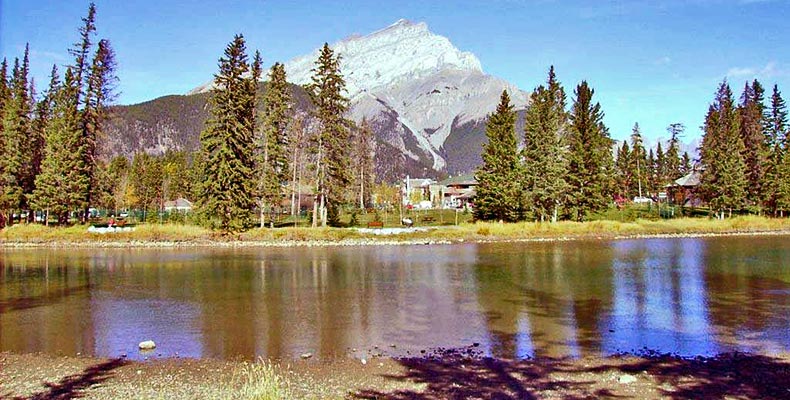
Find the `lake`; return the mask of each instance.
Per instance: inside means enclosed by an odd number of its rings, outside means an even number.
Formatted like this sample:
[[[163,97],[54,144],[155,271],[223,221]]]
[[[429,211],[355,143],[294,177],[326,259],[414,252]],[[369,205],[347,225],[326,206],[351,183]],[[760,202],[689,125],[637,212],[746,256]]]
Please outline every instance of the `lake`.
[[[126,353],[130,358],[181,357],[233,359],[273,358],[292,359],[309,352],[321,360],[379,352],[393,356],[417,355],[425,349],[474,345],[485,354],[508,358],[602,355],[647,349],[690,356],[738,350],[771,354],[790,352],[790,241],[788,236],[735,237],[516,243],[306,248],[70,249],[0,250],[0,351],[115,357]],[[152,353],[140,353],[136,344],[152,338],[159,347]]]

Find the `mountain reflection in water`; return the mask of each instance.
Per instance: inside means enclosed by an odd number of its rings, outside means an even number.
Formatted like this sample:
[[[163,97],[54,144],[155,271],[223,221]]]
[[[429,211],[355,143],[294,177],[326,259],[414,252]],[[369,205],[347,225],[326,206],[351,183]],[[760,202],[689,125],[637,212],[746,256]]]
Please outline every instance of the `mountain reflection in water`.
[[[232,359],[257,357],[294,358],[307,351],[323,359],[353,354],[360,357],[372,351],[393,355],[420,354],[420,350],[437,347],[462,347],[478,342],[483,353],[505,358],[596,355],[645,349],[689,355],[708,355],[735,350],[774,354],[790,349],[790,247],[785,236],[744,237],[409,246],[231,249],[3,250],[0,254],[0,351],[142,357],[159,355]],[[151,338],[159,346],[151,355],[138,352],[137,343]]]

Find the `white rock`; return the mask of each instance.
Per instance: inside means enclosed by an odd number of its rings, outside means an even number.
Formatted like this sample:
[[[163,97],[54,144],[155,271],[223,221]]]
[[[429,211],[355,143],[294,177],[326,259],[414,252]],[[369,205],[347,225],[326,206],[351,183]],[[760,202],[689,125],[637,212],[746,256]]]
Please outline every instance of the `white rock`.
[[[138,346],[140,350],[151,350],[156,348],[156,346],[155,342],[151,340],[147,340],[147,341],[140,342]]]
[[[618,378],[618,382],[621,384],[629,384],[637,382],[637,378],[631,375],[622,375]]]
[[[311,353],[303,353],[305,354],[301,354],[301,358],[304,359],[308,359],[313,357],[313,354]]]

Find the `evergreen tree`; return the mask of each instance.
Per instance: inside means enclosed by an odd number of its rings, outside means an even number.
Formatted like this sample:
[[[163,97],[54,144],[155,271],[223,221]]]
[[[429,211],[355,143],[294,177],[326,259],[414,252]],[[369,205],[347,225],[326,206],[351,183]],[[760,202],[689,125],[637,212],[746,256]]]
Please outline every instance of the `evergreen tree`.
[[[648,156],[646,162],[646,178],[645,195],[650,196],[656,192],[658,177],[659,173],[657,160],[655,156],[652,148],[650,148],[648,152]]]
[[[693,171],[693,167],[691,158],[687,151],[683,153],[683,154],[680,165],[680,175],[681,177],[686,175],[692,172]]]
[[[623,199],[629,199],[631,196],[631,185],[634,174],[635,171],[631,168],[631,153],[627,141],[623,141],[622,146],[617,151],[615,162],[615,173],[616,195]]]
[[[701,190],[703,195],[719,218],[724,218],[724,210],[738,209],[744,205],[747,185],[746,165],[743,158],[744,146],[740,133],[738,111],[734,103],[729,85],[724,80],[718,89],[714,103],[709,107],[704,126],[704,134],[700,151],[702,163],[705,169],[702,175]]]
[[[634,176],[631,182],[630,190],[628,196],[629,200],[637,196],[642,197],[646,191],[650,169],[647,158],[647,154],[644,146],[640,128],[638,123],[635,123],[630,137],[631,143],[631,158],[630,167],[634,172]]]
[[[578,221],[583,221],[592,213],[603,210],[609,202],[611,189],[612,152],[611,151],[612,141],[609,136],[608,128],[603,124],[603,113],[599,103],[593,103],[594,90],[589,87],[585,80],[575,90],[575,97],[570,116],[569,143],[570,150],[568,179],[570,187],[569,208],[571,216]]]
[[[15,59],[10,85],[10,97],[5,100],[2,123],[3,127],[2,138],[0,142],[0,227],[4,222],[9,221],[13,211],[22,209],[25,203],[24,192],[24,181],[26,169],[24,144],[31,131],[31,102],[29,98],[27,48],[21,66],[18,59]]]
[[[504,90],[500,97],[500,101],[495,112],[489,117],[486,128],[487,143],[483,145],[482,159],[483,163],[476,172],[475,176],[478,182],[474,211],[474,218],[480,220],[501,220],[509,222],[513,222],[520,219],[519,203],[521,198],[521,189],[519,183],[519,171],[518,148],[515,130],[515,122],[516,118],[508,93]]]
[[[667,183],[671,183],[684,175],[681,163],[683,161],[680,154],[680,137],[682,137],[686,127],[681,123],[673,123],[667,128],[667,132],[670,134],[670,138],[667,151],[665,155],[665,166]]]
[[[236,35],[233,40],[226,48],[223,57],[219,59],[219,72],[215,76],[215,86],[212,90],[210,100],[211,116],[200,136],[201,147],[205,158],[204,170],[205,180],[203,181],[199,204],[210,227],[227,232],[239,231],[245,227],[254,203],[254,188],[252,177],[254,165],[254,144],[255,114],[257,81],[251,72],[252,66],[248,64],[245,41],[242,35]]]
[[[312,82],[307,88],[316,107],[315,116],[320,126],[315,145],[317,194],[314,206],[314,217],[313,226],[320,219],[322,225],[339,226],[340,209],[351,179],[348,148],[350,136],[350,122],[345,118],[348,108],[348,99],[344,97],[345,82],[340,70],[340,57],[335,55],[333,50],[325,43],[321,50],[313,72]]]
[[[666,166],[666,158],[660,141],[656,144],[655,161],[655,177],[654,184],[652,189],[652,193],[656,193],[661,190],[668,180],[668,174]]]
[[[776,84],[773,89],[771,100],[771,106],[766,131],[771,143],[771,168],[768,174],[770,184],[768,196],[770,207],[777,211],[783,216],[790,210],[790,152],[788,148],[787,127],[787,107]]]
[[[47,211],[47,225],[53,217],[60,224],[67,222],[68,214],[74,204],[71,194],[71,188],[70,175],[76,158],[72,151],[71,142],[80,134],[79,113],[77,99],[78,83],[70,67],[66,70],[64,82],[60,84],[57,69],[53,67],[48,93],[52,100],[52,112],[45,129],[45,146],[40,174],[36,178],[36,187],[33,193],[32,202],[35,209]]]
[[[746,165],[746,175],[748,183],[747,190],[747,204],[764,204],[764,192],[762,185],[766,183],[764,175],[768,162],[768,149],[763,130],[764,124],[764,90],[758,81],[754,80],[753,84],[746,82],[738,110],[739,124],[740,130],[739,134],[744,146],[742,156]]]
[[[523,180],[524,186],[522,192],[526,199],[523,208],[540,221],[557,220],[559,209],[563,206],[568,186],[566,179],[567,165],[568,161],[565,140],[568,123],[568,115],[566,111],[566,94],[556,77],[553,65],[548,72],[547,85],[537,87],[531,97],[531,104],[525,119],[524,144],[522,155],[524,162]]]
[[[284,65],[276,62],[271,68],[266,92],[264,96],[263,122],[263,134],[261,138],[257,169],[260,181],[259,192],[261,200],[261,227],[263,227],[263,210],[267,204],[273,217],[275,206],[280,203],[283,197],[283,183],[288,180],[289,162],[286,151],[288,147],[288,129],[291,118],[291,100]],[[256,54],[256,64],[260,64],[259,58]]]
[[[787,113],[785,103],[781,96],[777,85],[775,84],[771,98],[771,109],[766,111],[764,132],[767,154],[762,185],[764,205],[776,215],[779,210],[779,203],[780,187],[787,185],[786,181],[790,178],[790,175],[783,175],[781,170],[784,159],[786,150],[786,125]]]

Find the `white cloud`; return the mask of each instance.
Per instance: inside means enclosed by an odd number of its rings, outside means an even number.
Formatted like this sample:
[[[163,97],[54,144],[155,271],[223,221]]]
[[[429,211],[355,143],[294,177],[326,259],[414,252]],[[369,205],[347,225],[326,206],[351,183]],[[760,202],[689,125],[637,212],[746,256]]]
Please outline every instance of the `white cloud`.
[[[790,74],[788,70],[779,66],[776,62],[772,61],[761,67],[736,67],[730,68],[725,75],[730,78],[773,78]]]

